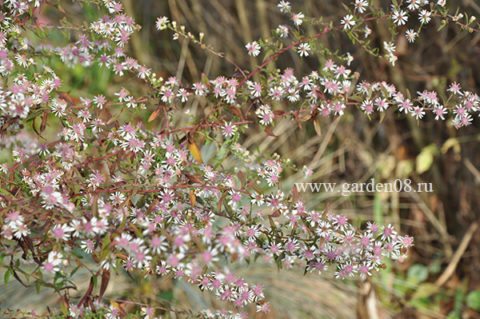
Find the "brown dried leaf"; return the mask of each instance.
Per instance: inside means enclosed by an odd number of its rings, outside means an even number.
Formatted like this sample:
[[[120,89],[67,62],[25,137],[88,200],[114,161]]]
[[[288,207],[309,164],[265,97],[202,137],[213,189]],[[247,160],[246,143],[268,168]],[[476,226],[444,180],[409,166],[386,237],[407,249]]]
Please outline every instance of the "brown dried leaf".
[[[101,299],[103,296],[105,292],[109,282],[110,278],[110,271],[107,269],[103,271],[99,295],[99,299]]]
[[[78,306],[80,306],[85,303],[85,302],[87,299],[91,294],[93,290],[94,284],[94,277],[92,276],[90,280],[90,283],[88,288],[85,294],[82,298],[78,304]]]
[[[277,136],[267,127],[265,127],[265,131],[267,134],[268,135],[274,137],[279,137]]]
[[[37,129],[35,123],[36,118],[37,117],[33,118],[32,124],[32,128],[36,134],[40,137],[44,139],[43,137]]]
[[[48,111],[45,110],[43,114],[42,120],[40,128],[40,132],[43,132],[45,130],[47,122],[48,116]]]
[[[327,202],[326,205],[325,209],[322,214],[322,218],[326,217],[328,215],[330,206],[329,202]]]
[[[229,105],[228,108],[236,115],[241,118],[242,122],[244,119],[243,115],[240,109],[239,108],[232,105]]]
[[[274,213],[270,215],[270,217],[275,218],[280,216],[281,215],[279,210],[275,210],[277,211],[274,211]]]
[[[248,184],[248,186],[254,189],[258,194],[262,194],[264,193],[261,187],[260,187],[253,181],[249,181]]]
[[[294,186],[292,192],[292,200],[294,203],[298,201],[299,199],[299,193],[296,186]]]
[[[74,104],[74,102],[70,95],[68,94],[70,93],[59,91],[55,92],[64,100],[71,104]]]
[[[192,155],[199,163],[203,164],[203,159],[202,161],[201,153],[198,147],[195,143],[196,142],[191,142],[189,145],[189,149],[192,154]]]
[[[320,124],[318,118],[315,118],[313,122],[314,124],[314,128],[318,136],[322,136],[322,134]]]
[[[197,176],[192,174],[186,173],[183,174],[188,178],[189,182],[193,184],[194,183],[203,184],[203,181]]]
[[[223,201],[226,195],[224,192],[218,203],[217,207],[219,212],[220,212],[222,207]]]
[[[160,111],[160,108],[158,108],[153,112],[152,112],[148,119],[148,122],[152,122],[153,121],[157,118],[160,113],[161,109]]]
[[[192,207],[192,209],[195,205],[196,201],[196,197],[193,189],[190,189],[189,196]]]
[[[311,114],[309,114],[305,115],[305,116],[298,119],[298,121],[303,122],[304,122],[310,119],[312,116]]]
[[[238,177],[241,183],[243,189],[245,186],[247,181],[246,178],[245,173],[242,173],[244,172],[240,170],[237,174]]]

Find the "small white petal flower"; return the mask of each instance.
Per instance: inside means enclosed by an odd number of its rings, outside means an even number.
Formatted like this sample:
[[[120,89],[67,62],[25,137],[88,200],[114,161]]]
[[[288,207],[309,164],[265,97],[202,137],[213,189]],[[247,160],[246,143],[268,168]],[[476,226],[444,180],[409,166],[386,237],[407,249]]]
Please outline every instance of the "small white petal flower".
[[[309,44],[307,43],[301,43],[298,48],[298,52],[300,56],[309,56],[309,52],[311,48]]]
[[[258,56],[260,52],[260,45],[255,41],[249,43],[245,46],[247,50],[249,55],[254,56]]]
[[[169,20],[166,16],[157,18],[156,25],[157,30],[165,30],[167,27],[168,22],[169,24]]]
[[[406,37],[408,41],[408,42],[413,43],[416,39],[418,35],[413,29],[410,29],[406,31]]]
[[[393,13],[392,18],[394,22],[395,23],[400,26],[400,25],[404,25],[408,20],[408,16],[406,12],[402,10],[395,10]]]
[[[349,29],[355,25],[356,23],[354,19],[353,15],[347,15],[342,19],[341,24],[345,26],[344,27],[345,29]]]

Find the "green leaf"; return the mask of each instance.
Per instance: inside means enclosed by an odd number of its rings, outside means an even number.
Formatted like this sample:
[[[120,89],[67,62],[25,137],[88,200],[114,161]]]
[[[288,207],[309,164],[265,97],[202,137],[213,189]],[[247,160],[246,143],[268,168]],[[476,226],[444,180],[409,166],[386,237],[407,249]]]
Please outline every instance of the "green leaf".
[[[36,293],[38,294],[40,292],[41,282],[42,281],[37,280],[36,282],[35,280],[35,285]]]
[[[103,243],[102,246],[101,254],[100,259],[102,262],[110,253],[109,245],[111,241],[110,240],[110,234],[108,234],[105,238]]]
[[[165,290],[167,291],[163,291],[158,294],[158,298],[168,301],[172,301],[174,296],[172,290]]]
[[[459,153],[461,149],[458,139],[454,138],[450,138],[442,145],[441,150],[442,153],[446,153],[451,147],[456,152],[454,153]]]
[[[432,303],[430,301],[430,300],[423,298],[419,298],[417,299],[410,299],[407,303],[408,306],[421,310],[425,311],[428,309],[429,311],[432,307]]]
[[[416,171],[419,175],[429,170],[432,164],[433,164],[434,156],[439,153],[438,152],[438,148],[435,144],[431,144],[423,149],[416,159]]]
[[[467,295],[466,302],[466,303],[468,307],[478,311],[480,311],[480,290],[476,290],[471,292]]]
[[[431,283],[424,283],[420,285],[419,285],[412,297],[412,299],[427,298],[431,296],[437,292],[439,288],[435,284]]]
[[[95,288],[97,285],[97,280],[98,280],[96,275],[95,275],[91,278],[93,278],[94,286]]]
[[[4,275],[4,284],[8,284],[9,279],[11,274],[11,270],[10,267],[8,267]]]
[[[412,160],[402,160],[397,163],[396,171],[395,173],[397,176],[406,177],[412,172],[413,168],[414,165]]]
[[[462,311],[464,307],[464,301],[467,290],[468,283],[466,279],[466,277],[463,281],[461,286],[457,289],[456,290],[454,298],[454,306],[452,311],[451,314],[455,318],[461,318]]]
[[[353,95],[349,97],[349,99],[357,102],[363,102],[364,98],[360,96],[354,95]]]
[[[80,266],[75,267],[71,272],[70,275],[71,278],[80,268]]]
[[[12,194],[6,190],[2,188],[0,188],[0,193],[5,194],[3,195],[11,196]]]
[[[416,283],[420,283],[426,280],[428,276],[428,270],[426,266],[418,264],[413,264],[409,269],[407,273],[407,277],[409,281]]]
[[[438,31],[442,30],[448,23],[449,22],[445,19],[443,23],[441,25],[437,30]]]

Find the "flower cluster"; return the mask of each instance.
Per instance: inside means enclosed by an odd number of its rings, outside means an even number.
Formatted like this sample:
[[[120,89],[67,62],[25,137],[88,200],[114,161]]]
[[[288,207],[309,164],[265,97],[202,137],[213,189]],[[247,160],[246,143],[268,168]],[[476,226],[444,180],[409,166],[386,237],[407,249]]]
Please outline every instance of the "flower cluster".
[[[410,1],[393,6],[390,14],[380,12],[368,21],[362,16],[375,9],[368,1],[358,0],[337,26],[321,25],[323,32],[284,43],[312,19],[299,12],[293,12],[290,2],[281,0],[277,7],[290,16],[293,26],[279,25],[274,33],[275,52],[258,69],[247,72],[236,66],[241,77],[203,78],[189,86],[176,77],[160,78],[125,52],[126,44],[137,27],[118,1],[102,0],[104,17],[88,24],[89,28],[76,30],[78,40],[64,45],[36,44],[29,40],[29,33],[18,27],[39,1],[12,1],[1,2],[0,39],[0,145],[12,152],[12,161],[0,165],[0,216],[2,252],[17,262],[15,267],[33,269],[32,277],[43,278],[43,274],[67,277],[67,268],[88,264],[92,279],[122,269],[148,276],[171,276],[210,292],[221,301],[238,309],[254,303],[258,311],[268,312],[269,306],[262,285],[248,282],[222,266],[259,260],[285,268],[295,268],[314,273],[332,272],[337,278],[366,277],[381,269],[385,258],[404,261],[413,238],[399,235],[391,225],[382,226],[371,223],[355,228],[346,218],[327,210],[309,209],[294,192],[281,190],[281,181],[286,161],[275,155],[261,154],[242,147],[240,138],[248,126],[255,126],[274,136],[270,128],[281,118],[303,123],[321,116],[342,116],[351,108],[357,108],[368,116],[391,109],[421,120],[429,111],[436,120],[445,120],[450,113],[454,127],[468,126],[479,109],[479,96],[452,83],[445,95],[432,91],[417,92],[416,98],[405,95],[390,83],[358,81],[360,75],[349,68],[353,56],[324,56],[326,61],[319,69],[300,76],[292,69],[267,71],[266,65],[279,55],[293,48],[303,59],[319,52],[314,39],[329,32],[345,32],[358,42],[360,32],[367,38],[370,33],[368,23],[374,19],[389,19],[394,27],[408,24],[410,14],[417,13],[422,26],[438,15],[457,24],[460,18],[444,11],[445,1]],[[94,65],[108,69],[122,80],[133,74],[145,84],[149,97],[137,97],[130,88],[122,88],[112,95],[106,93],[74,97],[60,90],[62,82],[53,69],[36,60],[39,51],[45,59],[59,59],[66,67]],[[119,318],[123,311],[105,298],[102,292],[94,296],[90,288],[76,305],[70,304],[69,315],[73,317],[102,309],[112,318]],[[197,38],[163,16],[156,21],[157,30],[173,30],[175,39],[188,38],[213,54],[227,59],[203,43],[203,34]],[[34,132],[40,136],[48,122],[59,128],[57,140],[41,144],[22,129],[26,121],[32,121]],[[184,126],[178,110],[199,99],[210,107]],[[231,311],[203,311],[200,315],[206,318],[243,318],[243,314]],[[161,121],[157,130],[132,119],[146,110],[151,113],[147,122]],[[254,41],[246,45],[247,55],[259,56],[266,42]],[[392,65],[396,60],[394,42],[385,42],[384,49]],[[421,30],[408,29],[405,36],[413,43]],[[203,146],[208,143],[217,151],[206,160]],[[141,308],[146,318],[153,318],[155,305]],[[24,28],[34,32],[38,29],[29,23]],[[81,250],[84,257],[72,253],[72,249]],[[256,73],[263,73],[260,81],[253,78]],[[128,113],[128,119],[120,118],[122,112]],[[305,176],[313,174],[306,168]]]

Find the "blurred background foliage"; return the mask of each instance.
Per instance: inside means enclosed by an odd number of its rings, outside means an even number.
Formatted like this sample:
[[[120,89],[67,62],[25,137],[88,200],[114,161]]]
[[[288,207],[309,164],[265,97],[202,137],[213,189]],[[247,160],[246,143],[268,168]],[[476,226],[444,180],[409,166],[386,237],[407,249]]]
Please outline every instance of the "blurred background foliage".
[[[341,120],[321,118],[317,131],[309,121],[300,129],[287,120],[277,123],[273,131],[279,138],[269,137],[257,128],[249,128],[243,138],[243,145],[253,151],[280,154],[300,168],[306,165],[314,171],[311,182],[366,182],[373,176],[377,182],[392,182],[398,178],[410,178],[415,183],[433,183],[433,193],[373,193],[342,196],[337,193],[302,194],[309,208],[322,210],[329,202],[331,211],[348,216],[359,225],[367,219],[382,224],[391,223],[402,232],[415,237],[415,244],[406,263],[391,265],[367,282],[339,282],[327,275],[322,277],[287,271],[279,272],[266,265],[252,265],[231,270],[251,281],[263,284],[273,309],[267,318],[480,318],[480,234],[478,227],[480,200],[480,125],[478,118],[474,119],[473,125],[459,130],[428,118],[420,122],[395,114],[389,110],[384,118],[375,115],[370,119],[357,110],[351,108]],[[184,40],[172,41],[170,33],[153,31],[157,16],[168,16],[193,33],[205,32],[205,41],[229,57],[246,70],[253,70],[262,62],[261,57],[253,58],[246,54],[245,43],[271,36],[271,30],[289,21],[277,11],[275,0],[123,0],[124,8],[142,28],[130,41],[129,54],[165,78],[174,74],[184,84],[198,81],[203,73],[212,78],[221,75],[231,76],[235,71],[231,65]],[[343,33],[332,33],[317,40],[332,51],[349,52],[355,57],[350,69],[361,74],[361,80],[385,80],[414,96],[417,91],[432,90],[445,91],[449,83],[456,81],[465,89],[480,92],[480,33],[470,34],[451,24],[438,32],[440,21],[434,19],[414,45],[407,44],[405,37],[393,38],[382,21],[371,23],[372,42],[381,48],[383,41],[395,40],[400,61],[394,68],[354,46]],[[144,300],[155,300],[178,309],[201,309],[205,307],[222,307],[218,302],[185,283],[168,278],[149,281],[120,273],[107,291],[107,296],[122,300],[132,294]],[[58,60],[54,66],[64,84],[62,89],[76,96],[103,94],[111,96],[125,86],[139,97],[146,92],[140,82],[132,77],[127,83],[99,66],[67,68]],[[0,307],[23,307],[44,311],[45,305],[54,305],[56,301],[44,287],[37,296],[34,288],[25,290],[11,280],[0,294]],[[343,1],[323,0],[307,0],[293,3],[294,11],[303,11],[308,16],[338,22],[344,14]],[[291,50],[269,65],[270,69],[292,67],[298,77],[319,67],[326,58],[315,54],[302,60]],[[73,25],[82,25],[86,18],[91,21],[102,16],[93,8],[66,1],[64,6]],[[470,14],[480,14],[480,5],[475,0],[451,1],[449,5],[453,11],[458,7]],[[294,183],[305,181],[302,174],[287,168],[282,186],[285,191],[291,190]],[[75,34],[64,30],[49,30],[47,36],[54,41],[62,33],[75,40]],[[62,19],[58,11],[43,12],[45,19]],[[44,136],[54,136],[58,128],[52,122]],[[144,123],[154,108],[147,107],[144,116],[134,120]],[[263,318],[252,309],[248,316]],[[165,316],[180,317],[166,311]]]

